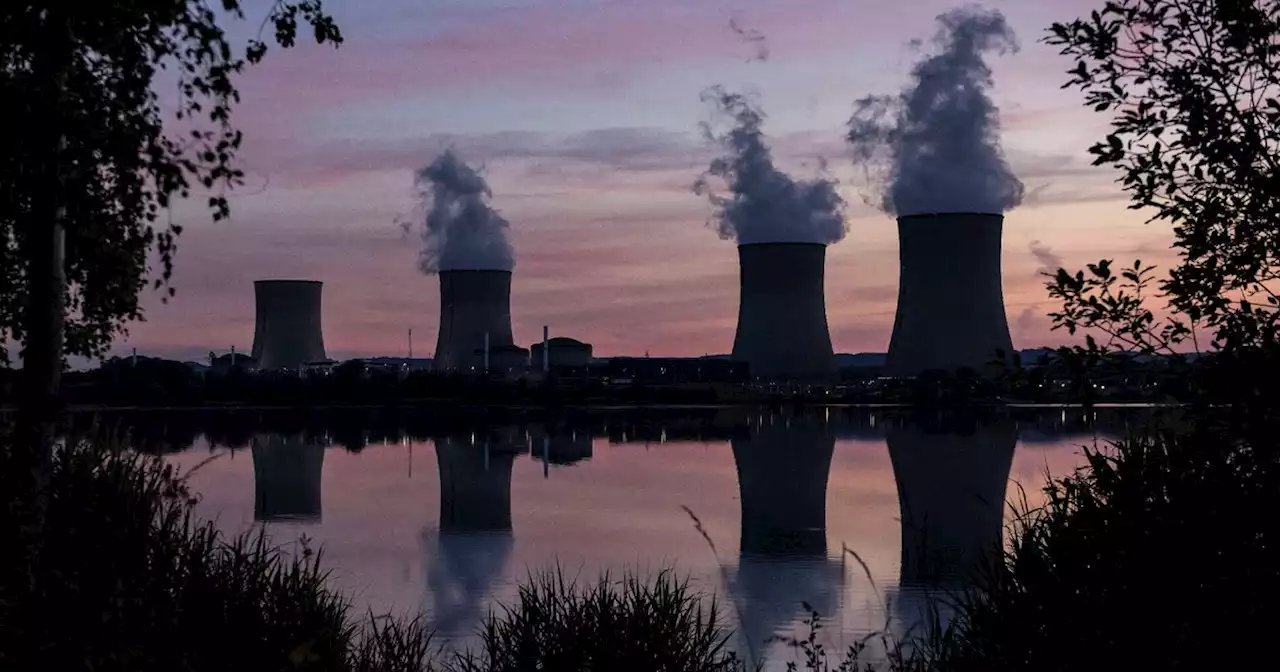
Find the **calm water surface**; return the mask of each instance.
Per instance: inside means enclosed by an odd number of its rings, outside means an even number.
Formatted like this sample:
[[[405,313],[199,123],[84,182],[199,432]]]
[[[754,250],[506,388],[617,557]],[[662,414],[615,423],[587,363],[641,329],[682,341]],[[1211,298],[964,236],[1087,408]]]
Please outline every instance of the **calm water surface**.
[[[805,602],[824,615],[826,643],[839,647],[886,625],[898,633],[916,623],[927,596],[963,584],[961,568],[1001,536],[1009,499],[1038,503],[1045,474],[1063,475],[1081,463],[1081,446],[1122,433],[1123,413],[1105,423],[1073,411],[1043,411],[1012,418],[973,420],[888,417],[881,411],[834,409],[806,413],[736,409],[690,423],[679,418],[639,423],[597,418],[580,422],[462,426],[438,435],[370,443],[354,453],[322,435],[269,431],[254,433],[248,445],[227,447],[205,437],[167,458],[186,467],[216,455],[191,477],[203,511],[229,533],[264,525],[277,543],[293,542],[303,535],[321,547],[339,585],[377,612],[423,612],[443,639],[465,644],[489,609],[511,599],[527,573],[557,566],[590,580],[605,570],[651,572],[670,566],[722,600],[725,614],[741,631],[736,645],[772,669],[782,668],[795,652],[772,636],[798,633]]]

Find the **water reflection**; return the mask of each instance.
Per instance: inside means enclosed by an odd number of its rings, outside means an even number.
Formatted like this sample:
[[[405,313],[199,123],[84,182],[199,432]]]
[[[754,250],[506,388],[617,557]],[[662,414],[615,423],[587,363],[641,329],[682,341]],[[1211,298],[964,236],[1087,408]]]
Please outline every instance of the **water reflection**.
[[[314,412],[131,416],[147,446],[163,452],[197,439],[200,451],[231,445],[228,459],[215,460],[195,473],[192,486],[203,495],[202,513],[237,532],[254,521],[313,521],[306,533],[322,546],[341,586],[378,611],[422,610],[443,641],[455,642],[472,634],[487,611],[509,600],[528,574],[560,565],[582,577],[672,566],[701,588],[717,592],[755,661],[780,669],[793,655],[771,637],[796,635],[807,604],[825,617],[824,643],[833,651],[887,622],[902,633],[950,591],[966,588],[966,570],[1001,542],[1007,479],[1013,472],[1033,499],[1046,469],[1058,474],[1079,464],[1078,445],[1118,431],[1127,414],[1012,410],[1001,417],[959,422],[881,409],[700,408],[696,409],[622,409],[448,411]],[[682,508],[694,510],[718,549],[714,556]],[[284,543],[298,536],[296,529],[267,526]],[[253,460],[235,459],[240,444],[250,446]],[[174,457],[190,466],[208,453]],[[253,510],[246,495],[252,478]]]
[[[827,486],[836,437],[835,430],[825,414],[801,413],[773,413],[757,417],[733,436],[731,443],[738,479],[741,510],[740,560],[729,585],[742,629],[753,656],[763,654],[773,639],[791,634],[791,625],[808,614],[805,607],[830,616],[838,611],[845,575],[839,560],[827,557]]]
[[[512,468],[516,455],[527,450],[522,434],[512,428],[504,428],[479,438],[473,433],[436,438],[434,442],[440,481],[440,530],[442,534],[510,532],[512,528],[510,495]]]
[[[259,434],[252,437],[251,448],[254,476],[254,521],[281,521],[320,522],[322,515],[322,477],[325,447],[323,442],[309,440],[301,435]]]
[[[471,632],[479,624],[495,580],[503,575],[512,552],[511,475],[516,456],[527,450],[525,435],[518,427],[508,426],[479,433],[471,432],[436,438],[434,442],[439,474],[440,510],[438,528],[423,530],[422,540],[426,566],[427,610],[432,628],[444,637],[457,637]]]
[[[546,464],[564,466],[591,459],[593,453],[593,435],[590,427],[581,427],[550,425],[539,423],[530,426],[529,431],[531,457]]]
[[[834,428],[824,418],[810,414],[779,414],[763,415],[732,438],[731,443],[738,479],[741,507],[741,554],[825,556],[827,549],[826,522],[827,484],[835,442]]]
[[[978,572],[991,562],[1001,548],[1006,488],[1017,442],[1017,428],[1011,419],[996,419],[940,419],[891,427],[886,430],[886,441],[897,486],[901,524],[901,560],[897,590],[890,592],[896,630],[901,634],[932,624],[936,609],[938,625],[945,627],[952,619],[955,594],[972,586]]]

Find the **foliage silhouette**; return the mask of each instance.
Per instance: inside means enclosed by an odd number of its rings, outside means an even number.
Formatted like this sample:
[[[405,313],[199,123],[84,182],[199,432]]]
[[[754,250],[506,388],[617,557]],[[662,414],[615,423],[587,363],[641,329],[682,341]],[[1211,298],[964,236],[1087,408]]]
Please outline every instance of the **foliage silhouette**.
[[[195,0],[104,1],[91,3],[6,2],[0,12],[0,91],[7,120],[16,128],[49,129],[49,133],[9,133],[0,145],[0,221],[7,243],[0,247],[0,362],[8,362],[7,342],[24,342],[29,329],[22,316],[31,284],[44,281],[31,275],[31,255],[37,238],[52,226],[49,213],[56,207],[65,208],[66,353],[89,356],[102,354],[128,321],[143,318],[138,298],[150,275],[149,255],[155,253],[161,266],[153,286],[168,290],[180,226],[167,213],[176,199],[196,196],[201,187],[216,221],[229,217],[230,205],[221,189],[241,185],[244,174],[234,163],[243,138],[231,121],[239,96],[233,79],[265,56],[269,46],[259,35],[240,48],[226,32],[228,23],[245,19],[241,0],[221,0],[219,11]],[[316,42],[340,44],[341,32],[318,0],[274,1],[263,23],[281,48],[295,45],[300,22],[309,26]],[[160,97],[164,90],[177,91],[174,99]]]

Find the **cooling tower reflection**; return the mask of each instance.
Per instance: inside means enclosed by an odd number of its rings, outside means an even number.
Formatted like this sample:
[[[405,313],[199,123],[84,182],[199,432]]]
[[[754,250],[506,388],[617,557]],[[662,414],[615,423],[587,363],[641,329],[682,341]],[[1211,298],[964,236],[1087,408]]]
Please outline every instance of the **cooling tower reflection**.
[[[522,433],[512,428],[487,433],[483,435],[469,434],[438,438],[434,441],[440,480],[440,529],[443,534],[456,533],[511,532],[511,474],[515,456],[526,449]]]
[[[946,626],[952,615],[951,603],[957,592],[970,587],[977,572],[994,559],[1002,545],[1005,496],[1018,433],[1012,419],[954,424],[915,424],[887,429],[886,438],[898,490],[901,521],[901,565],[898,589],[891,592],[895,624],[900,632],[915,631],[932,620],[930,610],[936,608],[940,626]]]
[[[424,530],[422,540],[426,561],[427,613],[433,630],[447,637],[469,634],[480,624],[495,581],[504,573],[513,545],[511,517],[511,473],[516,456],[525,450],[524,434],[512,426],[482,433],[469,433],[438,438],[434,440],[440,481],[440,516],[437,530]]]
[[[747,430],[736,433],[731,442],[738,478],[741,507],[741,539],[739,563],[729,583],[741,622],[741,633],[756,654],[764,652],[775,637],[793,635],[793,625],[809,614],[804,605],[827,616],[837,613],[844,584],[844,572],[839,560],[827,556],[826,521],[826,489],[835,442],[835,429],[821,413],[815,414],[771,414],[757,417]]]
[[[309,440],[301,435],[288,435],[266,433],[253,435],[251,449],[254,477],[254,520],[259,522],[286,521],[320,522],[322,514],[322,476],[325,447],[322,442]]]

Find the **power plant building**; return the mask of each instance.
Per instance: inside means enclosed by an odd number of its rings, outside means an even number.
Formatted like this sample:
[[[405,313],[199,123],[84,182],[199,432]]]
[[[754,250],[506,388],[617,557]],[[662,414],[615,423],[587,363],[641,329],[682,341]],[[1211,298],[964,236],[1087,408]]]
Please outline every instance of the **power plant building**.
[[[590,365],[592,361],[593,351],[592,345],[567,337],[554,337],[548,339],[545,346],[547,362],[551,368],[563,367],[584,368]],[[534,368],[540,367],[544,357],[544,345],[541,341],[532,345],[530,349],[531,358]]]
[[[753,243],[739,245],[740,275],[740,302],[732,359],[747,363],[751,377],[757,381],[810,383],[825,382],[834,378],[836,367],[826,314],[824,283],[826,245],[815,243]]]
[[[519,376],[527,370],[531,351],[523,347],[512,344],[503,346],[491,347],[486,354],[483,348],[479,349],[475,354],[481,357],[481,362],[487,356],[488,366],[487,370],[492,373],[497,373],[512,377]]]
[[[898,302],[886,363],[886,374],[897,377],[914,377],[931,370],[954,372],[965,367],[980,372],[989,369],[998,349],[1008,355],[1013,349],[1002,293],[1001,252],[1003,215],[992,214],[952,213],[904,216],[898,219],[900,268]]]
[[[511,272],[500,270],[450,270],[439,272],[440,294],[440,314],[438,338],[432,368],[437,371],[482,371],[485,346],[491,351],[513,345],[510,306]]]
[[[326,356],[323,338],[321,304],[322,282],[307,280],[259,280],[254,283],[256,312],[252,357],[259,369],[299,369],[309,364],[326,361]]]

